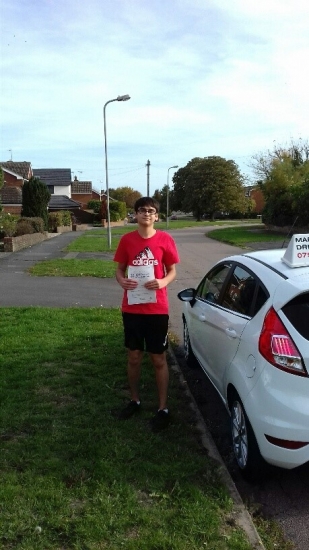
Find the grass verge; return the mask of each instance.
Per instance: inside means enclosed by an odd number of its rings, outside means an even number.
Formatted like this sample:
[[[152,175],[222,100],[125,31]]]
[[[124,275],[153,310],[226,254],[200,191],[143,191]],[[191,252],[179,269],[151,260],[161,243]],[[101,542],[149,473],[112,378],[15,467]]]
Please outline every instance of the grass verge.
[[[269,231],[258,226],[253,226],[249,227],[238,227],[217,229],[207,233],[207,236],[216,240],[240,247],[244,247],[254,242],[278,242],[278,247],[280,247],[286,237],[284,235]]]
[[[121,316],[118,309],[96,309],[2,308],[0,323],[1,336],[0,355],[6,358],[1,367],[2,381],[0,387],[1,408],[0,431],[1,455],[0,482],[0,544],[2,549],[33,550],[120,550],[200,550],[207,547],[213,550],[249,550],[250,546],[231,518],[232,502],[218,476],[217,466],[210,460],[196,435],[194,419],[175,374],[171,375],[169,398],[173,422],[166,432],[154,435],[149,429],[149,420],[156,407],[156,393],[153,373],[146,357],[143,367],[141,383],[143,409],[138,417],[122,422],[113,415],[113,410],[126,403],[128,396],[125,365],[126,359],[123,349]]]
[[[29,274],[37,276],[59,276],[82,277],[93,276],[91,277],[110,278],[115,277],[116,264],[112,261],[106,260],[84,259],[57,259],[53,260],[47,260],[36,264],[29,269]]]

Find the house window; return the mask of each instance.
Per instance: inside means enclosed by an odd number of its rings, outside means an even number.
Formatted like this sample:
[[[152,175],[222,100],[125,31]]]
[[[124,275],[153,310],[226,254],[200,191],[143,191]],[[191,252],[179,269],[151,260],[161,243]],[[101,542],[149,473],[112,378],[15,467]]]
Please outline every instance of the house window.
[[[47,185],[47,187],[50,193],[53,194],[54,194],[54,185]]]

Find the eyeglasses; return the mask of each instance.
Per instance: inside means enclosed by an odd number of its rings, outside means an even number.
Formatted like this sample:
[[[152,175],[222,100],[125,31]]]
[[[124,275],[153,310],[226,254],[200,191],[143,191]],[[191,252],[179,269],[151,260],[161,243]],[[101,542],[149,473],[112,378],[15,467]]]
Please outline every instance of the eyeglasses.
[[[141,207],[137,209],[138,213],[142,214],[146,214],[155,215],[157,213],[156,209],[152,208],[147,208]]]

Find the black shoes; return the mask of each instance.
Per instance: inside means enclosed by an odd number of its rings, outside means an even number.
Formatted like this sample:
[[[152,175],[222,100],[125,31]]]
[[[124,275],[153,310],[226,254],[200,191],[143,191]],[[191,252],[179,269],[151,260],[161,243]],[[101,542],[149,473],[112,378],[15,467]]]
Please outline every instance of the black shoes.
[[[169,424],[170,420],[170,415],[169,411],[164,409],[165,410],[158,410],[154,417],[151,419],[150,424],[151,430],[154,432],[158,432],[167,428]],[[141,409],[141,404],[135,401],[131,400],[117,415],[119,420],[126,420],[139,413]]]
[[[141,406],[141,404],[136,402],[136,401],[131,400],[125,408],[121,410],[118,416],[119,420],[125,420],[140,412]]]
[[[169,424],[170,420],[170,414],[168,410],[159,410],[156,414],[152,419],[150,423],[152,431],[156,433],[167,428]]]

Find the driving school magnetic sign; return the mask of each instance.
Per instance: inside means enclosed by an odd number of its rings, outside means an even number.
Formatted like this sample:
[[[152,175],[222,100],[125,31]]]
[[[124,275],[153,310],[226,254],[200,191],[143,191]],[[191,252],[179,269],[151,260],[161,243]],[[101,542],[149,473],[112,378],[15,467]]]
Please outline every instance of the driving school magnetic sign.
[[[282,261],[292,268],[305,266],[309,266],[309,234],[296,234],[292,236],[292,237],[283,257],[282,256]]]

